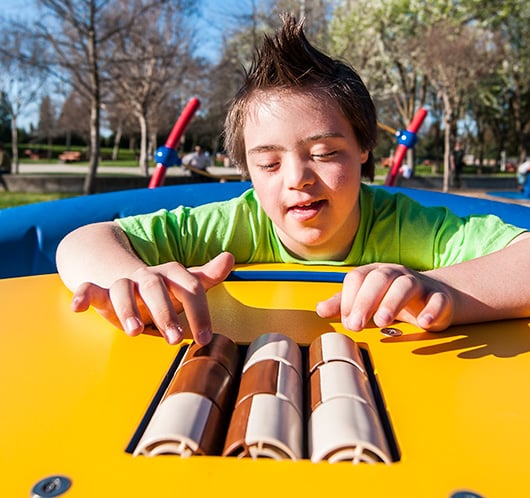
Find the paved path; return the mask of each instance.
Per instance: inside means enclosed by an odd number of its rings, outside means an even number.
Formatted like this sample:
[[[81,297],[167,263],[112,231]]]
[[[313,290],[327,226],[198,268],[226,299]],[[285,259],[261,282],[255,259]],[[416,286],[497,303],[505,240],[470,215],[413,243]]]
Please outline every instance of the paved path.
[[[42,164],[19,164],[19,170],[21,174],[31,174],[46,173],[59,174],[63,173],[72,174],[86,174],[88,166],[79,164],[64,164],[60,163],[50,164]],[[489,195],[485,190],[455,190],[450,193],[467,196],[483,198],[503,202],[522,204],[530,207],[530,199],[516,199]],[[99,174],[116,174],[136,176],[144,176],[138,167],[108,166],[101,166],[97,169]],[[213,167],[209,167],[208,171],[214,175],[238,174],[237,168]],[[165,176],[189,176],[190,174],[184,167],[169,167]],[[154,167],[150,167],[149,174],[152,175],[155,169]]]
[[[84,164],[71,164],[58,163],[54,164],[19,164],[19,172],[22,174],[66,174],[71,175],[75,174],[84,175],[88,172],[88,165]],[[242,179],[241,175],[237,168],[233,167],[211,166],[206,168],[206,176],[221,181],[237,181]],[[145,176],[139,167],[111,166],[98,166],[98,176],[109,175],[132,176]],[[168,168],[165,175],[167,177],[189,177],[193,173],[181,166]],[[149,177],[152,176],[156,168],[154,165],[149,168]]]
[[[88,166],[80,164],[65,164],[61,163],[51,164],[19,164],[19,172],[23,174],[53,173],[58,174],[62,173],[73,174],[77,173],[85,175],[88,170]],[[119,174],[137,176],[144,176],[139,167],[111,166],[98,166],[98,173],[113,174]],[[239,173],[236,168],[229,168],[214,166],[208,168],[208,171],[214,175],[233,174],[235,175]],[[167,169],[166,176],[189,176],[189,172],[184,167],[172,167]],[[150,175],[154,172],[155,168],[153,165],[149,170]]]

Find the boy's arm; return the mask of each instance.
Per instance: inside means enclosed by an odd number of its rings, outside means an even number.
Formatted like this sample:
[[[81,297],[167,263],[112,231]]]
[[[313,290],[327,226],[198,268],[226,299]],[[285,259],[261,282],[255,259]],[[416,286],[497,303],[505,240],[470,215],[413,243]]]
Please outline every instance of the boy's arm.
[[[450,266],[424,272],[416,272],[400,265],[377,263],[363,266],[349,272],[345,279],[342,292],[318,304],[317,311],[322,317],[340,316],[345,327],[351,330],[362,330],[371,318],[378,327],[388,326],[395,319],[406,321],[425,329],[442,330],[451,325],[530,316],[530,233],[523,233],[504,249],[473,260]]]
[[[90,282],[107,288],[117,279],[131,274],[146,265],[137,257],[126,236],[117,224],[113,222],[103,222],[80,227],[67,235],[60,243],[57,250],[56,260],[59,273],[64,283],[70,290],[75,291],[83,282]]]
[[[146,323],[154,323],[169,343],[176,344],[182,340],[183,332],[177,314],[184,309],[194,338],[200,344],[208,343],[212,335],[211,324],[205,292],[211,287],[223,281],[233,267],[233,256],[225,252],[201,267],[187,269],[177,262],[150,267],[138,258],[121,228],[115,222],[105,222],[85,226],[73,231],[62,240],[57,250],[57,265],[59,273],[66,286],[74,292],[72,307],[74,311],[85,311],[91,305],[103,316],[130,335],[140,335]]]
[[[458,324],[526,317],[530,317],[530,233],[523,233],[515,239],[505,248],[485,256],[459,264],[425,272],[424,274],[445,284],[454,290],[455,300],[455,306],[452,324]]]

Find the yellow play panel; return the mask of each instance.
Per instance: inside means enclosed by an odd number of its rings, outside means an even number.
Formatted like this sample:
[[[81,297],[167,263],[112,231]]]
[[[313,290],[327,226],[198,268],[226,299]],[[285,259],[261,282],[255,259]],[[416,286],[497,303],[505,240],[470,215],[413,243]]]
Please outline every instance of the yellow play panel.
[[[175,456],[135,457],[125,451],[178,351],[155,334],[131,338],[113,328],[94,312],[75,314],[68,309],[71,296],[56,274],[0,280],[0,307],[3,319],[0,329],[0,400],[0,451],[1,497],[28,497],[39,480],[62,475],[71,482],[66,497],[281,496],[360,496],[446,498],[454,496],[521,497],[530,493],[528,458],[530,451],[530,400],[526,385],[530,376],[530,320],[517,320],[453,328],[443,333],[427,333],[404,324],[395,325],[404,335],[388,338],[376,327],[349,334],[370,356],[398,448],[397,462],[389,464],[320,463],[208,457],[179,458]],[[244,345],[266,332],[281,332],[305,346],[322,333],[333,331],[347,333],[339,323],[319,318],[314,311],[316,303],[340,290],[340,283],[244,280],[227,282],[208,292],[215,330]],[[248,270],[294,270],[286,266],[240,268],[241,275]],[[51,493],[58,484],[51,482],[46,492]]]

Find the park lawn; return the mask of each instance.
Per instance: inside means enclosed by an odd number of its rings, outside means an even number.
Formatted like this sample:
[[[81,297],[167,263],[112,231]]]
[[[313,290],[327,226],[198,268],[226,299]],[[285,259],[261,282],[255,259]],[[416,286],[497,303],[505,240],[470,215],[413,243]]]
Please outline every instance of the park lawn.
[[[76,194],[60,193],[34,193],[12,192],[0,192],[0,209],[47,201],[66,198],[76,196]]]

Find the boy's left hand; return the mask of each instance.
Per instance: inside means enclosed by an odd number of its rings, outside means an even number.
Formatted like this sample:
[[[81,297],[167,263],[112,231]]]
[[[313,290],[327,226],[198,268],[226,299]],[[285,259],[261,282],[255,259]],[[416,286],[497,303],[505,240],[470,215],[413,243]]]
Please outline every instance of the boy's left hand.
[[[356,268],[346,275],[341,292],[324,301],[318,303],[316,310],[319,316],[325,318],[340,317],[344,328],[354,331],[359,331],[366,327],[371,318],[378,327],[388,326],[395,320],[405,321],[427,330],[440,331],[451,325],[454,311],[454,297],[450,287],[421,273],[397,264],[374,263]]]

